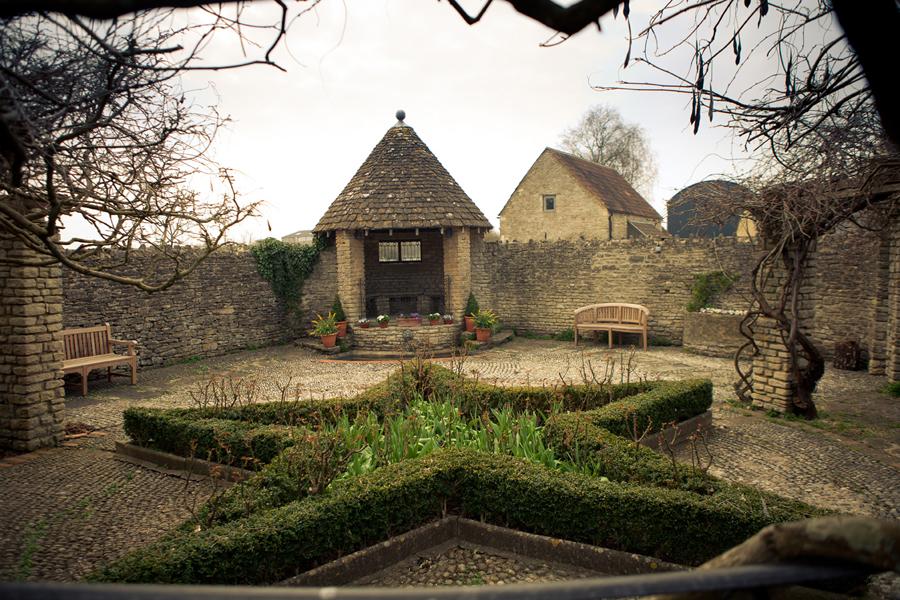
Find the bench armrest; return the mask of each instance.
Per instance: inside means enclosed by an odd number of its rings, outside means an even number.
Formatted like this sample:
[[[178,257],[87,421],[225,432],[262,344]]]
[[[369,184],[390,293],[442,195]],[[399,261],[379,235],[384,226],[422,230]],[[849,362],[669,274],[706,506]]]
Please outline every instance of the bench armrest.
[[[112,345],[124,345],[128,346],[128,352],[130,356],[135,354],[136,341],[132,340],[126,340],[114,339],[110,338],[108,342]]]

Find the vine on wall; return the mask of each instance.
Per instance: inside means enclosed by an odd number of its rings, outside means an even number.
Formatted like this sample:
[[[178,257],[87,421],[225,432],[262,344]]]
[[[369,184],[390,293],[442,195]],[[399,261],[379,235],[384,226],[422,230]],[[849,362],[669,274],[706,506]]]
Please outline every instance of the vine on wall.
[[[276,295],[293,314],[298,311],[303,282],[308,278],[318,260],[320,252],[325,246],[325,241],[317,236],[311,244],[289,244],[273,238],[267,238],[256,243],[250,249],[256,261],[258,271],[263,278],[269,281]]]

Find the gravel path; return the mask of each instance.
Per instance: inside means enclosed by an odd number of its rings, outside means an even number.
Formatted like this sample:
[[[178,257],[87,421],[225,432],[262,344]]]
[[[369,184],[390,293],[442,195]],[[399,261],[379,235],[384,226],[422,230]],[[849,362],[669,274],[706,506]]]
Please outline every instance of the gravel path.
[[[67,422],[88,424],[97,432],[67,441],[62,447],[19,456],[0,458],[0,574],[7,579],[71,581],[136,547],[155,540],[189,516],[191,508],[210,492],[204,485],[120,462],[113,453],[115,440],[125,440],[121,415],[128,406],[190,407],[192,387],[214,373],[259,378],[267,396],[275,393],[275,381],[299,386],[301,397],[351,395],[381,380],[399,364],[395,361],[363,363],[325,360],[307,350],[287,346],[264,349],[142,372],[137,387],[121,382],[93,381],[89,398],[67,397]],[[829,371],[819,387],[818,402],[831,416],[814,427],[729,406],[732,376],[730,360],[695,356],[674,348],[652,348],[633,357],[634,376],[657,378],[710,377],[715,385],[714,428],[709,437],[713,473],[727,479],[754,484],[771,491],[822,506],[855,513],[897,518],[900,505],[900,404],[878,392],[885,380],[864,374]],[[466,373],[497,384],[558,384],[562,379],[578,382],[588,362],[600,373],[608,361],[627,362],[627,352],[609,352],[601,346],[583,346],[577,351],[571,343],[519,340],[466,360],[462,367]]]

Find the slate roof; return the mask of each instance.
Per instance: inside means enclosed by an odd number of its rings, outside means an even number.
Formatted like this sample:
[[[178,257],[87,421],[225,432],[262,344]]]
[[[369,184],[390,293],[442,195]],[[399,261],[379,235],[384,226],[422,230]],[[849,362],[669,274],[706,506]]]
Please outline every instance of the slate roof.
[[[736,234],[740,220],[739,216],[734,215],[728,218],[722,223],[715,223],[707,222],[700,217],[701,209],[706,202],[713,202],[724,194],[749,193],[748,189],[736,183],[723,180],[708,180],[693,184],[679,191],[667,202],[667,230],[676,237],[701,237],[708,238],[720,236],[732,236]]]
[[[661,220],[661,215],[627,182],[623,176],[613,169],[553,148],[546,148],[544,152],[548,152],[555,156],[587,189],[597,195],[610,212],[639,216]]]
[[[490,228],[491,224],[415,132],[412,128],[401,121],[388,130],[350,181],[333,202],[314,228],[315,233],[346,229],[387,229],[457,227],[477,227]]]

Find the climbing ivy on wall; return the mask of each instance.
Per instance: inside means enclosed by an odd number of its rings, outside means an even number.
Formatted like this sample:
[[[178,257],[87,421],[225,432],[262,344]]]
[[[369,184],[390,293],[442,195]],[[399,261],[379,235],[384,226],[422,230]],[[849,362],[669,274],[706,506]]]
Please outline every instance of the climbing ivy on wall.
[[[714,271],[712,272],[695,275],[693,284],[691,290],[691,299],[686,307],[689,312],[698,312],[700,309],[709,307],[714,299],[720,294],[730,290],[737,278],[736,275],[727,273],[723,271]]]
[[[325,244],[322,238],[316,237],[311,244],[289,244],[273,238],[267,238],[256,243],[250,249],[256,261],[258,271],[263,278],[269,281],[277,297],[292,311],[298,310],[302,284],[311,273]]]

